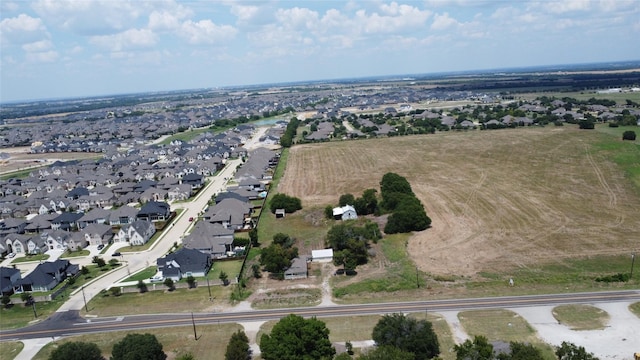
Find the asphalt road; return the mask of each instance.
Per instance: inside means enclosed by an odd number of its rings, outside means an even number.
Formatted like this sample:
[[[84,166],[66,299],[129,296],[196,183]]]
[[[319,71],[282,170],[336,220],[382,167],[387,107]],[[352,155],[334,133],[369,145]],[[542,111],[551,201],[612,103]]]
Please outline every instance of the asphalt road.
[[[587,304],[640,301],[640,290],[622,291],[560,294],[443,300],[352,305],[340,305],[324,307],[312,307],[216,313],[193,313],[142,315],[126,315],[114,317],[94,318],[81,318],[75,310],[56,313],[48,319],[25,328],[0,332],[0,341],[66,336],[90,333],[101,333],[115,331],[184,326],[227,323],[275,320],[292,313],[306,317],[327,317],[350,316],[378,314],[453,311],[480,309],[511,308],[568,304]]]

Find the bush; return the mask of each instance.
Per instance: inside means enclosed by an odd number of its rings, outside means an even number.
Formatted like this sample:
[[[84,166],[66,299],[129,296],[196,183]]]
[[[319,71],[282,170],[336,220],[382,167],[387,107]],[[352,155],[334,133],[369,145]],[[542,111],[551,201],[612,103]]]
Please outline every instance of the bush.
[[[602,277],[597,277],[595,280],[598,282],[604,282],[608,283],[613,282],[626,282],[630,280],[630,274],[626,273],[616,273],[618,274],[604,276]]]
[[[622,139],[624,140],[628,140],[635,141],[636,139],[636,135],[635,131],[624,131]]]

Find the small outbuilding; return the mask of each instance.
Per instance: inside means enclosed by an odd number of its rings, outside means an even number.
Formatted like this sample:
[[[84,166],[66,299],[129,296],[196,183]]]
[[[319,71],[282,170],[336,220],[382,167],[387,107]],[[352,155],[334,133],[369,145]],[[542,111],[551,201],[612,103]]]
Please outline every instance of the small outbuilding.
[[[291,266],[286,270],[285,269],[284,278],[288,280],[299,279],[304,279],[308,277],[307,258],[305,257],[297,257],[292,260]]]
[[[276,209],[275,214],[276,218],[284,218],[285,216],[285,209]]]
[[[332,262],[333,260],[333,249],[329,248],[330,249],[312,250],[312,261],[315,262]]]

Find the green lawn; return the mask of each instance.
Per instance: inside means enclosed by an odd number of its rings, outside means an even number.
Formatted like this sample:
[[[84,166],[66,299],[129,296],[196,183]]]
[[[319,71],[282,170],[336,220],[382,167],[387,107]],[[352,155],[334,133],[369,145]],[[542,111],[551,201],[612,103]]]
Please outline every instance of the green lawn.
[[[576,304],[574,305],[564,305],[558,306],[553,309],[553,315],[559,323],[569,327],[573,330],[600,330],[606,328],[610,316],[603,310],[593,306]]]
[[[51,255],[47,254],[37,254],[35,255],[27,255],[20,257],[15,258],[11,263],[14,264],[35,261],[45,261],[49,259]]]
[[[155,266],[151,266],[149,267],[144,269],[131,276],[124,280],[124,282],[135,281],[145,280],[148,279],[157,273],[157,267]]]
[[[633,313],[638,317],[640,318],[640,302],[635,302],[629,306],[629,310]]]
[[[17,341],[2,341],[0,344],[0,354],[2,354],[2,360],[12,360],[16,358],[16,357],[24,347],[24,343]]]

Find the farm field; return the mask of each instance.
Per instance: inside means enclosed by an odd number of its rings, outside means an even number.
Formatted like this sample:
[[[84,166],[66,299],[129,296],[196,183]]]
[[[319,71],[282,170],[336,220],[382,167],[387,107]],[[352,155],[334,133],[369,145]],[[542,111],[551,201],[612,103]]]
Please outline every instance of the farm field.
[[[626,255],[639,249],[640,221],[636,213],[640,207],[640,190],[634,186],[634,171],[628,172],[640,158],[640,148],[634,143],[624,143],[617,137],[597,131],[578,130],[575,126],[555,127],[549,126],[488,131],[452,132],[442,134],[300,145],[291,148],[286,170],[277,187],[277,191],[301,198],[304,207],[322,207],[336,203],[340,194],[351,193],[358,196],[367,188],[378,188],[382,174],[395,172],[407,178],[432,219],[432,228],[415,234],[408,240],[407,253],[420,270],[435,276],[463,276],[472,279],[486,273],[506,274],[542,265],[573,268],[576,262],[595,257]],[[628,156],[622,160],[617,156],[623,150]]]

